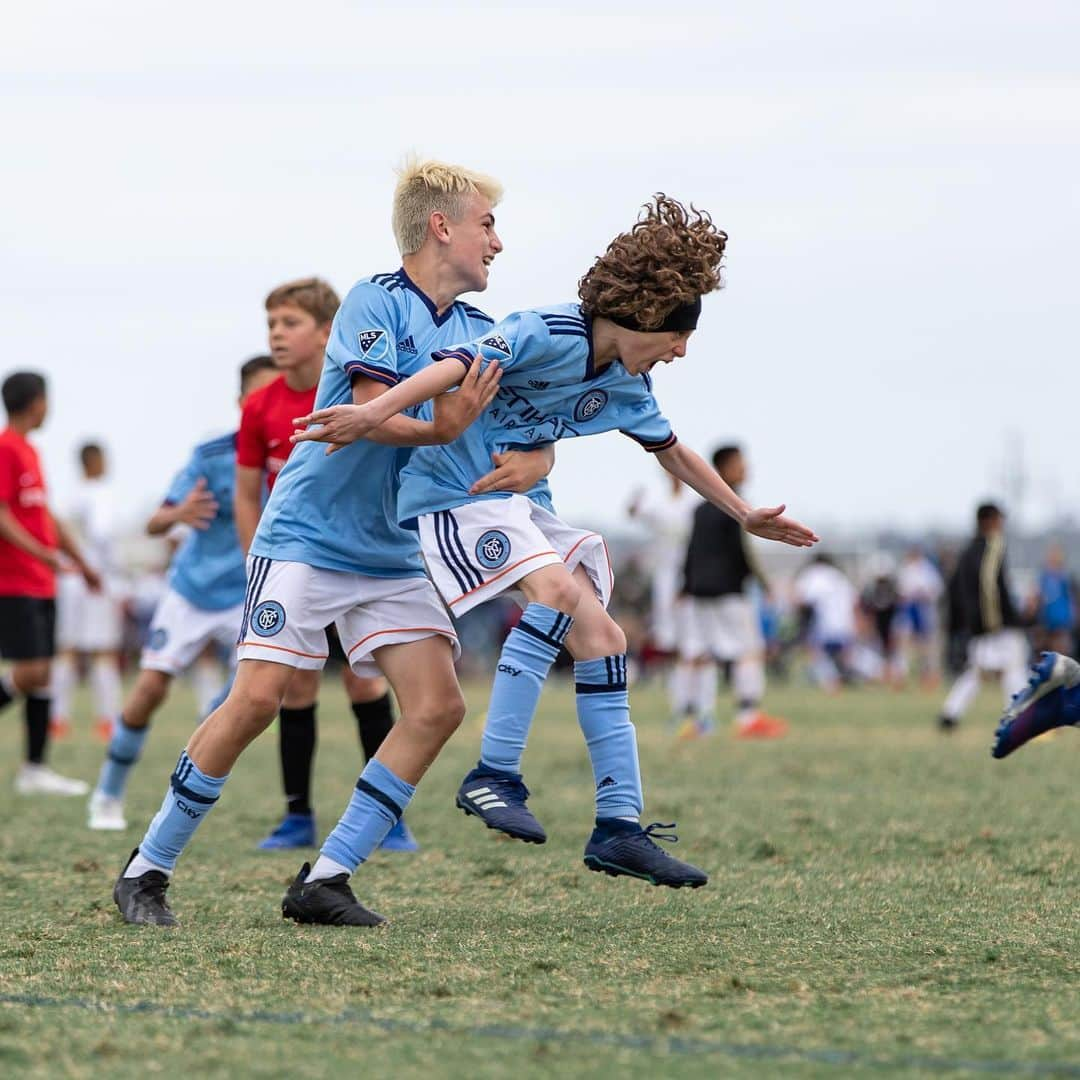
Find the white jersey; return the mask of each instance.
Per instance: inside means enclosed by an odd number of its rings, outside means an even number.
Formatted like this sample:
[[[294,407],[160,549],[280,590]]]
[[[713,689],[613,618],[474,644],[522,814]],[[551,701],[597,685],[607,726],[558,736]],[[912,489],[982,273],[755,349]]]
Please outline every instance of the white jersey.
[[[651,534],[651,552],[654,568],[659,571],[677,569],[681,572],[693,520],[694,511],[701,501],[700,496],[684,484],[677,493],[673,493],[670,487],[665,487],[664,492],[647,491],[635,506],[635,516],[645,523]]]
[[[116,571],[118,563],[116,547],[117,519],[115,495],[111,483],[103,478],[80,480],[68,516],[80,538],[85,559],[99,574],[110,575]]]
[[[897,589],[902,602],[910,603],[936,602],[942,594],[944,587],[941,575],[932,562],[924,556],[902,562],[897,575]]]
[[[828,564],[815,562],[803,571],[796,580],[796,594],[798,602],[813,609],[813,631],[815,639],[822,643],[839,643],[851,641],[856,633],[855,611],[858,595],[857,590],[842,571]]]

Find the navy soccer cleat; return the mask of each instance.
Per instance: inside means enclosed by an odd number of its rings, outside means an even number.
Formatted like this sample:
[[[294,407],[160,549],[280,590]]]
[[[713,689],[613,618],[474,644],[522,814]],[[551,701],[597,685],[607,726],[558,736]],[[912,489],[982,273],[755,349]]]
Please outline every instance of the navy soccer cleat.
[[[379,845],[380,849],[389,851],[410,852],[415,852],[419,850],[419,845],[403,817],[398,819]]]
[[[547,837],[544,829],[525,805],[530,794],[520,775],[490,769],[481,763],[466,776],[457,793],[456,805],[468,815],[479,817],[487,827],[528,843],[545,844]]]
[[[291,919],[301,924],[374,927],[386,922],[384,917],[364,907],[357,900],[348,883],[348,875],[341,874],[309,884],[306,879],[310,871],[310,865],[305,863],[283,897],[281,906],[283,918]]]
[[[136,877],[127,878],[121,873],[114,886],[113,898],[125,921],[130,924],[153,925],[164,927],[174,927],[178,925],[178,921],[166,901],[165,893],[169,885],[169,876],[159,871],[149,871]],[[125,870],[138,853],[137,847],[125,863]]]
[[[1033,666],[1028,685],[1015,695],[996,729],[992,756],[997,759],[1004,758],[1032,739],[1052,729],[1077,723],[1080,716],[1075,707],[1069,708],[1064,692],[1080,684],[1080,663],[1059,653],[1045,652]]]
[[[257,845],[260,850],[280,850],[315,846],[316,842],[314,817],[312,813],[287,813],[276,828]]]
[[[585,850],[584,861],[588,869],[616,876],[624,875],[640,878],[658,886],[697,888],[707,883],[708,876],[698,868],[670,856],[655,843],[652,837],[676,843],[677,837],[673,834],[660,833],[660,829],[674,829],[674,825],[654,823],[643,829],[638,823],[616,819],[599,819]]]

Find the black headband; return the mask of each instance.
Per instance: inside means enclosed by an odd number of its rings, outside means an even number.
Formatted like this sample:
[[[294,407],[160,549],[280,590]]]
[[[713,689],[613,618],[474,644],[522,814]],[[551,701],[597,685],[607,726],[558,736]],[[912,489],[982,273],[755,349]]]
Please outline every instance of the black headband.
[[[655,327],[643,327],[634,317],[622,317],[608,316],[612,322],[623,328],[639,332],[687,332],[696,329],[702,306],[700,295],[693,302],[677,307],[667,315],[660,325]]]

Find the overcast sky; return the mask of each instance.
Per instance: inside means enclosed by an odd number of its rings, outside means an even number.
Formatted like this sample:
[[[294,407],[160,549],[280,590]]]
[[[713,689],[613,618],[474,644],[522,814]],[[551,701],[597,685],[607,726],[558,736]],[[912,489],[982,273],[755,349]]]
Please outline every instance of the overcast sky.
[[[574,299],[577,278],[655,190],[704,206],[729,234],[726,290],[708,298],[687,358],[657,373],[656,391],[680,438],[702,452],[733,438],[747,445],[754,471],[748,495],[759,503],[786,500],[792,513],[815,526],[966,526],[977,497],[1001,493],[1004,470],[1021,445],[1029,484],[1024,520],[1034,525],[1059,512],[1080,513],[1076,256],[1080,248],[1080,7],[1073,3],[922,2],[586,3],[525,7],[319,2],[66,4],[42,0],[7,11],[0,49],[4,126],[0,258],[6,370],[34,367],[51,377],[53,415],[38,439],[61,506],[74,480],[73,447],[86,435],[104,439],[132,515],[155,503],[194,442],[234,426],[237,364],[266,345],[262,299],[273,284],[314,272],[344,291],[358,278],[399,265],[389,225],[394,163],[411,150],[492,172],[507,188],[497,224],[505,245],[486,294],[468,297],[497,317],[517,308]],[[617,435],[561,443],[552,487],[568,520],[617,521],[630,490],[659,472],[635,444]]]

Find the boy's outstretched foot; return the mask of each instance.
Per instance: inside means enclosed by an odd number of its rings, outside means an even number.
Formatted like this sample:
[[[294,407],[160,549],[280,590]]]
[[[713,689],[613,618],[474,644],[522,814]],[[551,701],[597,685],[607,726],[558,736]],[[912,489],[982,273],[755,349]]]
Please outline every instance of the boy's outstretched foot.
[[[356,899],[349,885],[347,875],[341,874],[309,884],[306,880],[311,866],[305,863],[284,896],[281,906],[283,916],[302,924],[375,927],[386,921],[384,917],[363,907]]]
[[[494,770],[480,764],[465,777],[456,795],[456,805],[467,814],[479,817],[488,827],[529,843],[543,844],[547,838],[544,829],[525,805],[529,792],[520,775]]]
[[[315,820],[312,813],[287,813],[276,828],[257,845],[260,850],[278,850],[316,846]]]
[[[113,898],[126,923],[174,927],[179,923],[166,901],[165,893],[169,885],[168,875],[152,869],[136,877],[124,877],[122,872],[114,885]],[[125,871],[139,851],[136,847],[125,865]]]
[[[663,885],[675,888],[688,887],[695,888],[705,885],[709,878],[698,868],[670,856],[655,843],[651,837],[676,842],[677,836],[656,831],[662,829],[671,829],[676,826],[654,823],[643,829],[638,823],[619,819],[599,819],[585,850],[584,861],[590,870],[602,871],[612,876],[627,875],[644,879],[655,885]]]
[[[420,845],[402,816],[394,824],[379,845],[381,850],[404,852],[418,852]]]
[[[1045,652],[1033,666],[1027,686],[1015,695],[998,726],[992,756],[999,759],[1005,757],[1032,739],[1054,728],[1075,724],[1080,717],[1074,710],[1067,708],[1063,692],[1080,684],[1080,664],[1069,657],[1057,653]]]

